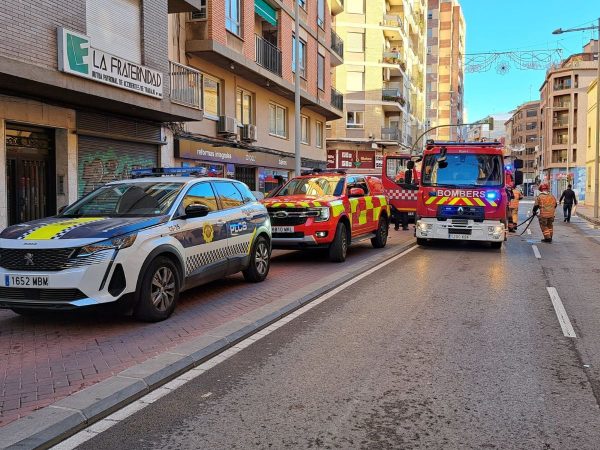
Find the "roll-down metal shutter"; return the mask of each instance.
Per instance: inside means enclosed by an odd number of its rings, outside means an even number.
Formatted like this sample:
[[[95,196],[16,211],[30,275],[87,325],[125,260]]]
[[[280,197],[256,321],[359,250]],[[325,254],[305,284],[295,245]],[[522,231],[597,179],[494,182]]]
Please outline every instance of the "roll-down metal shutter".
[[[123,141],[87,136],[79,136],[78,147],[78,189],[79,197],[108,182],[128,178],[132,169],[158,166],[158,145]]]
[[[87,34],[91,39],[92,46],[136,63],[141,63],[141,11],[140,0],[86,0],[86,16]]]

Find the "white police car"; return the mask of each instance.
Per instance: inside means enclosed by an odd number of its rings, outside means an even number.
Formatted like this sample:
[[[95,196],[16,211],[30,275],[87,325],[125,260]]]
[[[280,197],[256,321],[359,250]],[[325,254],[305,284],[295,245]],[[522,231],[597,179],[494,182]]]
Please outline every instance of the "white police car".
[[[241,271],[248,282],[264,281],[269,271],[271,250],[271,227],[266,208],[259,203],[245,184],[232,180],[202,177],[198,178],[179,176],[190,169],[140,169],[133,174],[140,178],[109,183],[69,206],[56,216],[9,227],[0,233],[0,306],[22,314],[42,309],[68,309],[119,301],[130,303],[135,317],[147,321],[162,321],[173,312],[181,291],[218,278]]]

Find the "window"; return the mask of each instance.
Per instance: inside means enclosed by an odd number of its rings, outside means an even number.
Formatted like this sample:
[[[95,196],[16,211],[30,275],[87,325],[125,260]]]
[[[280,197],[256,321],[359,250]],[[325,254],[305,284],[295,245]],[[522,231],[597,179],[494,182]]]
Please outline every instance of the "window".
[[[362,111],[353,111],[355,112],[348,111],[346,118],[346,128],[355,128],[362,129],[364,126],[364,116]]]
[[[572,162],[575,163],[577,162],[577,150],[578,149],[574,148],[572,150]]]
[[[236,98],[236,117],[239,123],[245,125],[253,123],[253,97],[252,93],[242,89],[237,89]]]
[[[324,28],[325,14],[325,0],[318,0],[317,11],[317,24],[322,28]]]
[[[526,116],[529,117],[533,117],[537,116],[537,110],[535,109],[529,109],[528,111],[527,109]]]
[[[227,209],[242,206],[244,202],[242,195],[236,188],[232,182],[227,182],[215,182],[214,185],[215,189],[224,209]]]
[[[208,0],[200,0],[200,2],[199,11],[193,11],[191,14],[191,19],[194,20],[203,20],[207,19],[207,8],[206,1]]]
[[[345,47],[346,45],[346,51],[353,52],[364,52],[365,50],[364,37],[364,33],[348,32],[346,36]]]
[[[564,150],[553,150],[552,153],[552,163],[566,163],[567,161],[567,151],[566,149]]]
[[[318,76],[317,85],[318,89],[322,90],[323,92],[324,88],[325,68],[325,57],[319,53],[318,56],[318,68],[317,66],[318,72]]]
[[[205,182],[193,185],[186,194],[182,202],[182,206],[179,211],[182,215],[186,207],[192,205],[203,205],[208,207],[210,211],[217,211],[218,209],[216,197],[210,183]]]
[[[288,137],[287,136],[287,109],[281,106],[274,104],[269,104],[269,133],[276,136],[284,138]]]
[[[588,127],[588,130],[587,145],[589,149],[591,146],[591,127]]]
[[[217,118],[220,114],[220,80],[207,75],[203,75],[203,107],[205,115]]]
[[[433,14],[430,12],[428,12],[427,17],[428,19],[432,19],[433,18]]]
[[[346,88],[347,92],[360,92],[364,91],[364,72],[347,72],[346,77]]]
[[[246,184],[242,183],[233,183],[234,185],[241,194],[243,198],[244,203],[249,203],[258,201],[256,199]]]
[[[141,18],[141,0],[86,0],[85,4],[86,10],[86,33],[89,37],[94,47],[136,63],[142,63],[141,36],[142,31]]]
[[[319,149],[323,147],[323,136],[324,132],[323,127],[323,123],[319,121],[316,121],[316,145]]]
[[[526,130],[533,130],[537,128],[537,124],[535,122],[531,122],[526,124]]]
[[[301,143],[306,144],[310,144],[310,127],[309,129],[310,123],[309,118],[306,116],[302,115],[301,118]]]
[[[305,4],[307,3],[306,0],[296,0],[298,1],[298,5],[305,10],[306,10],[307,5]]]
[[[299,41],[299,66],[300,74],[304,79],[306,76],[306,43],[301,38]],[[296,52],[295,36],[293,36],[292,49],[292,69],[295,73],[296,61],[296,56],[295,52]]]
[[[231,32],[239,36],[241,31],[241,23],[240,0],[225,0],[226,25],[226,29]]]
[[[364,0],[348,0],[346,8],[346,12],[356,14],[364,14],[365,9],[364,6]]]

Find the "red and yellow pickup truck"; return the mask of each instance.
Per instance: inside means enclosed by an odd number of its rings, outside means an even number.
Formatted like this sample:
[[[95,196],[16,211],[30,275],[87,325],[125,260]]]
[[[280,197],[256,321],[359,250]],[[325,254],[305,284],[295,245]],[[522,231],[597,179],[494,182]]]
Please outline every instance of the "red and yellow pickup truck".
[[[352,243],[369,238],[374,248],[383,248],[387,241],[390,216],[390,209],[381,180],[377,177],[366,175],[349,175],[337,172],[320,172],[293,178],[276,192],[276,196],[261,200],[269,212],[272,228],[272,242],[274,248],[295,249],[327,248],[329,252],[329,259],[334,262],[343,262],[346,258],[348,246]]]

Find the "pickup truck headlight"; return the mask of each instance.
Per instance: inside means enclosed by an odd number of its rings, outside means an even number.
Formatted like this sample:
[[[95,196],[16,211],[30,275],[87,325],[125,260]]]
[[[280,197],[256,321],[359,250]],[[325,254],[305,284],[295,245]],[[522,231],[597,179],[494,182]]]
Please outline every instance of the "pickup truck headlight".
[[[323,222],[329,220],[330,216],[330,211],[329,207],[320,207],[315,209],[319,212],[319,215],[315,217],[315,221],[318,222]]]
[[[114,249],[121,249],[129,247],[135,242],[138,233],[132,233],[126,235],[120,236],[96,243],[88,245],[82,247],[77,256],[85,256],[101,251],[109,250]]]

